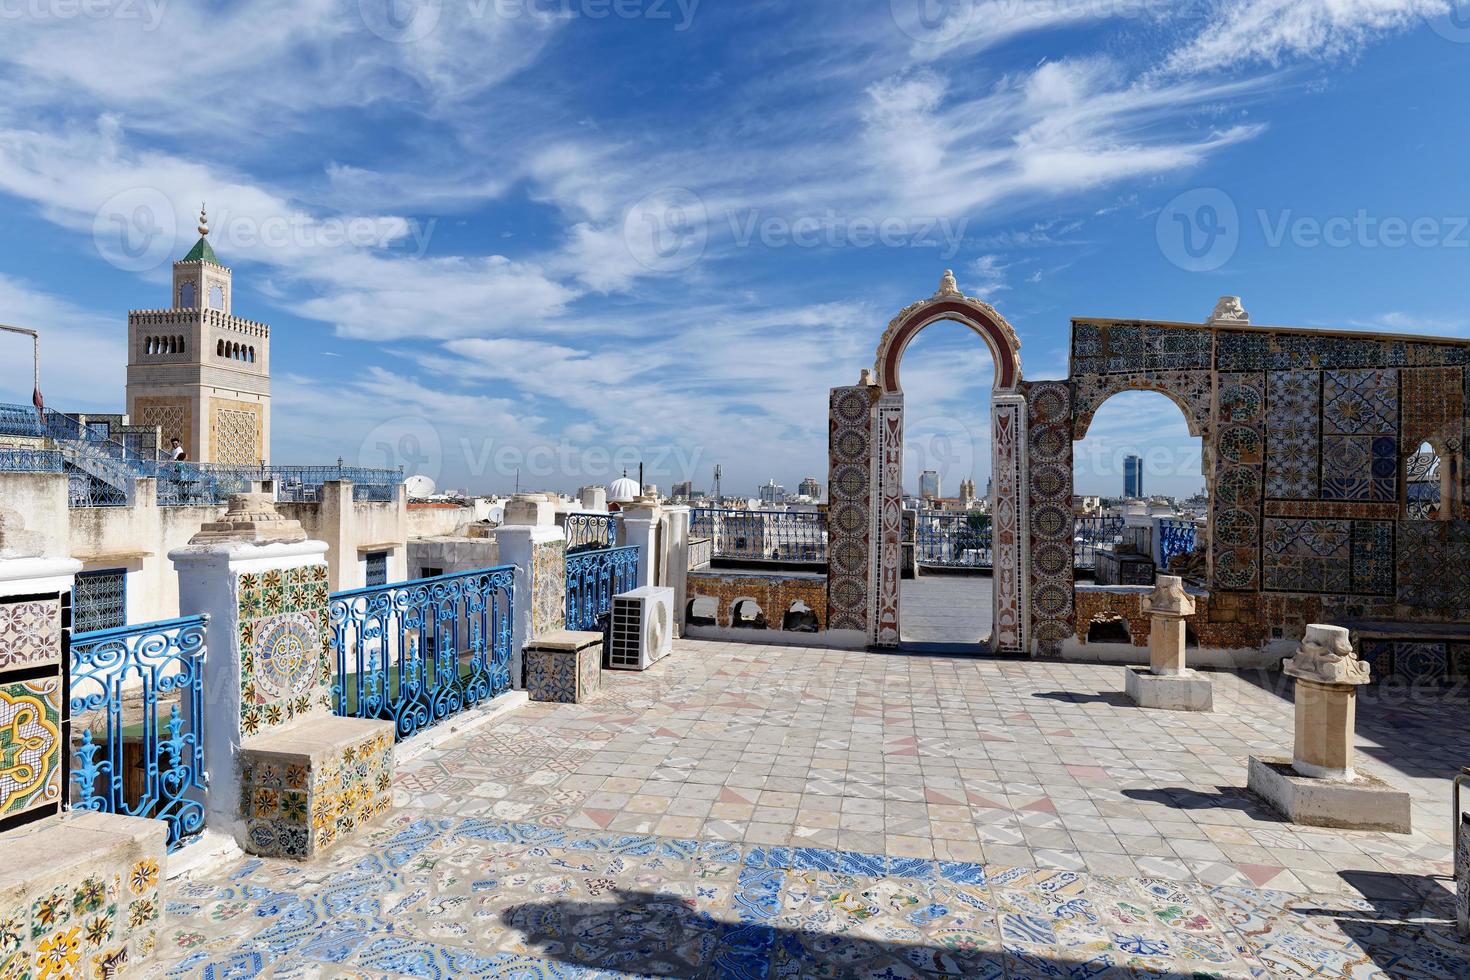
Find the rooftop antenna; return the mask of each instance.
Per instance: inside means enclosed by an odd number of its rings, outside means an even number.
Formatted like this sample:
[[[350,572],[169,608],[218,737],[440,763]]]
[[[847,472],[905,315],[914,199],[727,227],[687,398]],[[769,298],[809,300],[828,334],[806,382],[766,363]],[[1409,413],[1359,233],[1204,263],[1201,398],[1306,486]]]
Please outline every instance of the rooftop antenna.
[[[642,461],[639,462],[639,497],[643,496],[644,492],[644,465]]]
[[[720,465],[716,464],[714,471],[715,494],[717,506],[723,506],[723,500],[721,488],[721,484],[722,470]]]

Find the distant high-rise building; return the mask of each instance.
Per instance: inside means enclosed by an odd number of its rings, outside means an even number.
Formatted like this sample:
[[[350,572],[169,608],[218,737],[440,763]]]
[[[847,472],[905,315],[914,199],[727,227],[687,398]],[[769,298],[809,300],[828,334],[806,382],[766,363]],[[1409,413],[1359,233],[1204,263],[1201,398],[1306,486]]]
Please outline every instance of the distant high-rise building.
[[[784,486],[776,484],[772,478],[767,484],[760,487],[758,493],[759,499],[762,504],[774,504],[784,501],[786,494]]]
[[[820,485],[815,477],[809,476],[801,481],[798,491],[800,495],[812,498],[816,498],[820,497]]]
[[[940,474],[933,470],[925,470],[920,474],[919,489],[920,498],[934,500],[941,498]]]
[[[1143,461],[1138,455],[1127,455],[1124,461],[1124,497],[1131,499],[1136,499],[1144,496],[1143,476]]]
[[[689,500],[693,497],[692,481],[681,482],[674,484],[670,495],[676,500]]]

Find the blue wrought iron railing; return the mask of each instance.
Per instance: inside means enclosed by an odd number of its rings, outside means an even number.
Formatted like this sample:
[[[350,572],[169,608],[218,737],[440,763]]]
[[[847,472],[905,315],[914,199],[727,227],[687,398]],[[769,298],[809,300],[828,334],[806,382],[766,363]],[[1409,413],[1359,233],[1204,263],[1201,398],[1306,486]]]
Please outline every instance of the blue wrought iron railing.
[[[1123,517],[1106,517],[1084,516],[1075,518],[1074,539],[1074,564],[1077,569],[1095,569],[1097,564],[1097,550],[1101,547],[1107,547],[1117,543],[1121,539],[1124,523]]]
[[[827,534],[825,516],[822,512],[698,508],[691,512],[690,533],[692,537],[711,539],[714,557],[756,560],[822,562],[827,560]]]
[[[396,498],[398,487],[405,480],[401,470],[377,469],[341,466],[269,466],[262,477],[275,481],[277,501],[312,502],[320,499],[324,482],[343,480],[353,482],[353,497],[355,501],[391,502]]]
[[[59,452],[52,450],[13,448],[0,448],[0,472],[61,473],[64,469],[64,460]]]
[[[203,764],[203,672],[207,616],[196,616],[140,625],[73,634],[70,642],[72,758],[72,804],[77,808],[165,820],[170,850],[175,850],[203,830],[205,780]]]
[[[68,467],[68,503],[70,508],[109,507],[121,507],[127,505],[128,497],[126,490],[97,477],[77,469]]]
[[[567,549],[569,554],[591,549],[612,547],[616,542],[618,515],[610,513],[568,513],[564,519],[563,528],[567,541]]]
[[[593,630],[597,628],[599,617],[611,610],[612,596],[637,588],[640,555],[638,546],[583,551],[566,557],[566,583],[565,616],[567,630]]]
[[[1175,519],[1163,519],[1158,522],[1160,565],[1160,570],[1167,570],[1172,559],[1193,551],[1196,543],[1196,524],[1191,521]]]
[[[954,567],[989,568],[993,566],[992,528],[989,516],[978,513],[960,513],[933,511],[921,511],[915,515],[915,535],[916,561],[922,565]]]
[[[0,407],[0,435],[31,438],[40,438],[44,436],[40,413],[33,406],[2,403]]]
[[[400,740],[509,690],[515,568],[511,565],[332,594],[329,606],[333,649],[336,659],[335,710],[338,715],[394,721]]]

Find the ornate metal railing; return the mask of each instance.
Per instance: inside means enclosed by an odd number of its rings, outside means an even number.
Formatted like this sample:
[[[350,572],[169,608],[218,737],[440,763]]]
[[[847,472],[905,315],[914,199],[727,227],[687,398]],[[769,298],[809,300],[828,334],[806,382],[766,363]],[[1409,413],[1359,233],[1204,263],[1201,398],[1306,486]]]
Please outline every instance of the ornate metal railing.
[[[1099,547],[1110,546],[1118,542],[1121,538],[1124,522],[1122,517],[1105,517],[1084,516],[1075,518],[1074,543],[1074,564],[1077,569],[1095,569],[1097,562],[1096,554]]]
[[[567,541],[568,554],[591,549],[612,547],[616,542],[618,516],[616,514],[604,513],[570,513],[565,516],[563,526]]]
[[[319,500],[323,484],[328,481],[344,480],[353,482],[353,496],[355,501],[391,502],[396,498],[398,486],[403,483],[404,476],[401,470],[377,469],[339,466],[272,466],[264,469],[262,478],[272,479],[275,483],[277,500],[289,502],[313,502]]]
[[[1167,570],[1172,559],[1190,552],[1195,548],[1197,528],[1194,522],[1180,519],[1163,519],[1158,522],[1160,570]]]
[[[129,499],[126,490],[83,471],[71,469],[67,471],[68,477],[68,504],[70,508],[107,507],[125,507]]]
[[[64,468],[63,456],[58,452],[53,450],[13,448],[0,448],[0,472],[53,473],[63,472]]]
[[[990,568],[993,564],[992,533],[990,516],[978,513],[955,513],[935,511],[922,511],[915,515],[915,557],[918,564],[952,567]]]
[[[168,827],[168,848],[173,851],[199,833],[204,826],[203,709],[203,669],[207,616],[197,616],[154,623],[73,634],[70,643],[71,699],[72,804],[78,808],[165,820]]]
[[[824,514],[820,512],[759,510],[738,510],[699,508],[691,512],[690,533],[692,537],[710,538],[715,558],[820,562],[827,560],[827,533]]]
[[[39,411],[30,405],[2,403],[0,407],[0,435],[4,435],[31,438],[40,438],[45,435]]]
[[[400,740],[509,690],[515,568],[511,565],[332,594],[329,606],[333,650],[336,658],[335,711],[340,715],[393,721]]]
[[[597,628],[598,618],[610,610],[612,597],[637,587],[640,554],[637,546],[597,549],[567,555],[565,613],[567,630],[592,630]]]

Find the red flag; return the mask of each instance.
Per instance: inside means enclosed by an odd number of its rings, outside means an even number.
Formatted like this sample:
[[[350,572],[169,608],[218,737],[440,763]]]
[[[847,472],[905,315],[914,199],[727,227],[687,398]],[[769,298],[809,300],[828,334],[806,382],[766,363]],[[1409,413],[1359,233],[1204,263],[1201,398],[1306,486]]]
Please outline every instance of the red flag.
[[[33,389],[33,403],[38,410],[39,411],[44,411],[44,400],[38,385]]]

